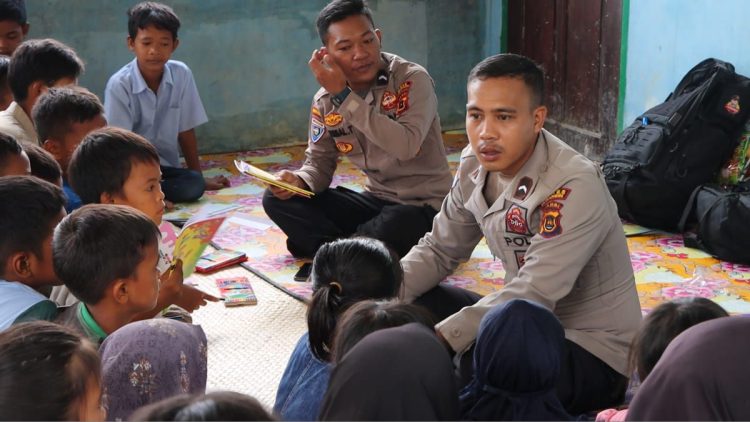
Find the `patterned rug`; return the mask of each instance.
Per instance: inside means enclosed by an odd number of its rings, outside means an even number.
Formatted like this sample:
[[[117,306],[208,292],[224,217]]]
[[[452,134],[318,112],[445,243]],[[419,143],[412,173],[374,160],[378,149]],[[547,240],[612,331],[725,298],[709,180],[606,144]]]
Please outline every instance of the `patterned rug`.
[[[240,250],[247,254],[249,260],[242,265],[263,279],[296,298],[305,301],[311,296],[311,283],[293,281],[293,276],[301,264],[286,251],[286,237],[264,213],[261,203],[264,186],[250,177],[238,173],[232,164],[234,159],[241,159],[270,172],[298,169],[304,157],[304,146],[294,146],[228,154],[203,156],[204,172],[205,176],[226,175],[230,180],[232,188],[208,193],[197,203],[179,205],[175,210],[165,215],[166,219],[185,220],[203,207],[208,206],[217,212],[228,211],[230,215],[212,241],[216,247]],[[681,235],[653,232],[638,226],[627,224],[623,227],[627,235],[639,296],[644,312],[665,301],[681,297],[701,296],[714,300],[731,313],[750,313],[750,267],[720,261],[698,250],[685,247]],[[503,287],[505,272],[501,262],[493,260],[484,239],[476,248],[471,258],[460,266],[445,282],[485,295]],[[364,175],[342,156],[332,183],[361,191]],[[455,172],[461,150],[467,143],[465,135],[448,133],[445,136],[451,169]]]

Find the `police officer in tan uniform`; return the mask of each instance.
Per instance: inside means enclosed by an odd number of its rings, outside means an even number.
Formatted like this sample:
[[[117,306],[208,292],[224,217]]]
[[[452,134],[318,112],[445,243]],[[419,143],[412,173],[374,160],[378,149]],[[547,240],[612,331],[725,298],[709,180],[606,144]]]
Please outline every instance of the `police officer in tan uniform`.
[[[362,0],[336,0],[327,5],[318,15],[317,26],[324,47],[313,52],[308,65],[322,87],[314,96],[311,109],[309,141],[304,164],[297,172],[281,171],[277,178],[317,194],[311,199],[294,196],[288,191],[273,187],[266,192],[263,201],[265,211],[288,236],[287,247],[294,256],[312,258],[322,243],[355,233],[381,239],[402,256],[430,229],[433,218],[450,187],[451,176],[442,139],[434,83],[424,68],[394,55],[380,52],[381,32],[374,27],[370,10]],[[329,189],[340,155],[345,155],[367,175],[364,194],[343,188]]]
[[[491,56],[478,64],[469,75],[466,124],[470,145],[463,151],[457,175],[430,232],[401,260],[405,272],[404,299],[425,305],[445,318],[435,328],[452,350],[460,355],[473,345],[482,316],[492,307],[514,300],[533,301],[554,312],[565,330],[566,341],[557,395],[567,410],[574,414],[619,405],[627,383],[627,358],[630,342],[641,321],[641,312],[626,241],[614,201],[610,197],[598,166],[542,128],[547,111],[543,104],[543,74],[541,69],[526,57],[510,54]],[[468,294],[437,285],[461,263],[466,261],[483,235],[495,259],[501,260],[506,271],[504,288],[474,303]]]

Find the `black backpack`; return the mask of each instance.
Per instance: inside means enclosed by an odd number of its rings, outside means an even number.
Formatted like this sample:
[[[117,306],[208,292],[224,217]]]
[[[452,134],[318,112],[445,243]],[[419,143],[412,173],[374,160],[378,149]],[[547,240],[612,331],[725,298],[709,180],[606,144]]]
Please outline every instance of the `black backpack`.
[[[750,264],[750,181],[730,188],[725,189],[716,184],[705,185],[696,189],[689,201],[678,228],[682,231],[689,222],[697,222],[696,231],[684,235],[685,246],[701,249],[720,259],[737,263]]]
[[[669,230],[676,229],[683,211],[691,194],[698,186],[712,181],[735,147],[742,128],[750,113],[750,79],[735,73],[732,64],[714,59],[706,59],[689,71],[663,103],[648,110],[622,132],[603,161],[603,170],[608,187],[617,204],[620,216],[644,226]]]

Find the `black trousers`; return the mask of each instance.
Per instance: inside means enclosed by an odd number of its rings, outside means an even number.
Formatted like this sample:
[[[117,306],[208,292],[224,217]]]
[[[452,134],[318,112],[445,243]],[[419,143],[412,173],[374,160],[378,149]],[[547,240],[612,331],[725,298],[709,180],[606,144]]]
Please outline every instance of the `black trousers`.
[[[619,373],[595,356],[575,343],[566,339],[564,347],[560,376],[557,383],[557,395],[563,405],[570,414],[575,415],[617,406],[623,401],[628,382],[628,378]],[[477,294],[457,287],[439,285],[423,295],[414,302],[430,310],[440,321],[459,311],[464,307],[473,305],[482,297]],[[462,383],[462,387],[469,383],[473,375],[473,346],[461,355],[457,371]]]
[[[266,213],[288,237],[287,247],[291,254],[300,258],[312,258],[323,243],[353,235],[360,235],[379,239],[388,245],[402,258],[432,226],[432,221],[437,211],[429,205],[419,206],[398,204],[379,199],[368,193],[360,193],[341,187],[328,189],[308,199],[296,196],[282,201],[266,190],[263,199],[263,206]]]

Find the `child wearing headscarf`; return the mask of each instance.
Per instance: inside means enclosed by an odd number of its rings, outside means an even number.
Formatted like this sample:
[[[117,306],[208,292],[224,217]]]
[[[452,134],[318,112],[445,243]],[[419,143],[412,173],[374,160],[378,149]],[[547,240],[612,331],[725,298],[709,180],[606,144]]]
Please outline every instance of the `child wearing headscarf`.
[[[207,342],[205,334],[200,326],[163,318],[156,318],[131,323],[119,329],[106,338],[100,349],[102,364],[103,403],[107,411],[107,417],[109,421],[126,420],[138,408],[163,399],[185,393],[205,393],[207,377]]]

